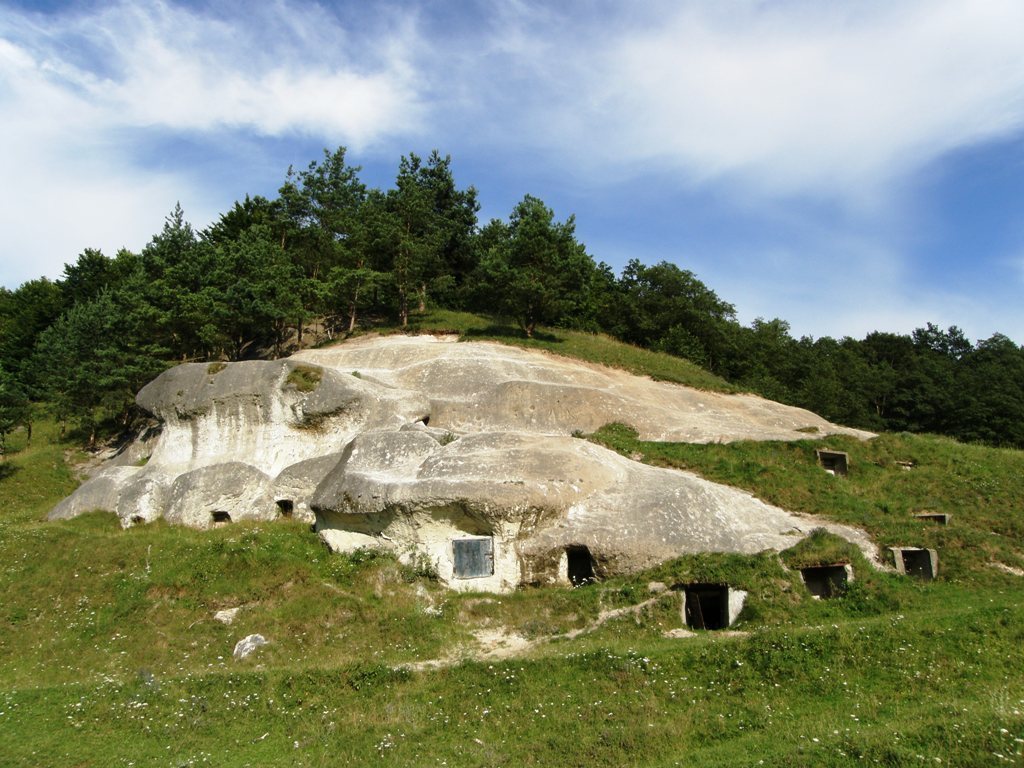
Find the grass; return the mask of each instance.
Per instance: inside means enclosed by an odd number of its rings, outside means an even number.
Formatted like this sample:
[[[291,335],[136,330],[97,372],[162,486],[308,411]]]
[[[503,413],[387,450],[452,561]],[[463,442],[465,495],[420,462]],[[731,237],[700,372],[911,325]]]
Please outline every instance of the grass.
[[[639,443],[627,427],[609,426],[593,438],[657,463],[690,467],[788,506],[864,526],[883,539],[936,545],[942,558],[939,581],[927,583],[866,569],[858,552],[822,533],[782,555],[696,555],[578,589],[532,588],[501,596],[449,593],[428,577],[379,554],[330,555],[308,529],[293,522],[230,526],[205,533],[156,524],[121,530],[112,516],[95,514],[60,523],[44,522],[47,509],[74,486],[55,427],[40,423],[31,447],[17,436],[0,492],[0,766],[325,766],[381,764],[400,766],[700,766],[1021,765],[1024,761],[1024,580],[989,567],[987,559],[1021,566],[1021,454],[900,434],[865,443],[834,438],[790,444],[679,446]],[[749,594],[736,634],[705,633],[683,640],[663,636],[680,625],[678,594],[669,591],[644,608],[568,640],[560,634],[593,625],[601,611],[647,601],[651,582],[726,581]],[[471,632],[486,628],[547,640],[522,658],[454,661],[445,666],[409,669],[407,663],[457,656],[474,645]],[[854,560],[857,579],[841,598],[811,600],[792,567],[845,555]],[[833,478],[816,467],[814,450],[822,444],[850,452],[850,476]],[[256,631],[271,642],[244,662],[230,658],[235,642]],[[946,528],[909,517],[919,505],[954,514]],[[244,606],[230,627],[213,620],[216,609]],[[894,462],[915,460],[910,472]]]
[[[322,378],[323,372],[321,369],[305,365],[295,365],[290,371],[286,379],[286,384],[300,392],[307,393],[315,391],[319,385]]]

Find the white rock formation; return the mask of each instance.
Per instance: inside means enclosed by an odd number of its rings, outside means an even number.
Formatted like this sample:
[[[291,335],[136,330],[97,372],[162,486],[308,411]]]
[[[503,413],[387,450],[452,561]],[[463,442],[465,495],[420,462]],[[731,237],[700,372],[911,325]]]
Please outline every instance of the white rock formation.
[[[161,421],[162,429],[144,466],[108,466],[52,511],[51,519],[67,518],[96,508],[115,512],[125,527],[159,518],[200,528],[240,521],[294,517],[312,522],[331,549],[385,548],[433,572],[455,589],[506,591],[522,583],[557,582],[643,568],[681,554],[708,551],[754,552],[786,548],[822,522],[772,507],[747,494],[683,472],[647,466],[570,435],[575,430],[591,431],[612,420],[629,423],[646,439],[701,442],[740,439],[794,439],[808,437],[804,430],[865,434],[837,427],[810,413],[755,397],[707,393],[553,356],[490,343],[457,343],[451,338],[393,336],[363,339],[323,350],[303,352],[285,361],[181,365],[164,373],[138,393],[138,403]],[[861,531],[826,524],[872,555],[873,547]],[[311,384],[300,388],[296,370]]]
[[[250,634],[237,642],[233,651],[233,657],[236,661],[244,659],[256,651],[262,646],[269,643],[261,634]]]

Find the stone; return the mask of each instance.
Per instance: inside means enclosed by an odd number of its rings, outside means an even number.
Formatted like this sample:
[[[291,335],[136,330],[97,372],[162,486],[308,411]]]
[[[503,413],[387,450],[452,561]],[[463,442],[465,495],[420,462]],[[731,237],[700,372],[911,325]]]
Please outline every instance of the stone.
[[[241,609],[241,606],[217,611],[213,615],[213,619],[226,625],[231,625]]]
[[[234,648],[233,657],[236,660],[243,660],[264,645],[269,643],[261,634],[250,634],[237,642]]]
[[[795,514],[686,472],[649,466],[573,436],[615,421],[630,423],[644,440],[703,441],[803,439],[812,427],[816,434],[872,435],[834,425],[809,412],[750,396],[704,392],[550,354],[492,343],[397,335],[364,338],[278,360],[217,364],[185,363],[163,373],[139,392],[136,402],[155,418],[140,447],[127,447],[121,456],[149,455],[144,466],[107,465],[49,513],[54,520],[100,509],[116,514],[124,527],[160,519],[197,528],[286,518],[311,524],[331,550],[383,549],[457,590],[505,592],[527,583],[583,586],[612,574],[635,571],[681,555],[702,552],[756,552],[789,547],[815,527],[824,527],[854,542],[872,559],[875,547],[861,530]]]
[[[336,370],[358,371],[365,381],[367,377],[398,389],[418,392],[430,402],[429,426],[459,433],[505,430],[538,434],[569,435],[575,430],[591,432],[612,421],[625,422],[637,429],[644,440],[706,443],[739,440],[806,440],[808,428],[814,427],[817,435],[847,434],[865,438],[873,434],[832,424],[813,413],[751,395],[731,395],[698,390],[560,356],[489,342],[459,342],[453,337],[395,335],[381,338],[368,337],[317,350],[305,350],[291,357]]]

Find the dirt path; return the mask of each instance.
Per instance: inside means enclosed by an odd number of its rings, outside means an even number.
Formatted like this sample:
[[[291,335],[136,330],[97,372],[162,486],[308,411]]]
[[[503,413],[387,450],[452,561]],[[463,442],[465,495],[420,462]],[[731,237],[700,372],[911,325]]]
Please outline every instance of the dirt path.
[[[585,626],[564,633],[528,638],[507,627],[496,627],[477,630],[472,633],[477,643],[475,647],[459,646],[444,657],[399,665],[400,668],[417,671],[450,667],[467,660],[476,661],[502,660],[521,657],[541,646],[560,640],[572,640],[596,630],[609,621],[629,615],[637,615],[651,606],[677,593],[665,591],[637,604],[614,609],[602,610],[594,620]],[[674,637],[689,636],[693,634],[685,630],[672,630]]]

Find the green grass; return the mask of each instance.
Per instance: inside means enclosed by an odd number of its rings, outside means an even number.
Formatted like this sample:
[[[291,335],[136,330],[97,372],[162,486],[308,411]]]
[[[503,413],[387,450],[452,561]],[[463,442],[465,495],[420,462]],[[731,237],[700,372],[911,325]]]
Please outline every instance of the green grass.
[[[89,515],[62,523],[44,522],[45,511],[75,485],[52,425],[38,425],[34,440],[6,462],[0,491],[0,766],[324,766],[382,764],[401,766],[700,766],[1021,765],[1024,760],[1024,580],[989,567],[986,558],[1020,566],[1021,455],[928,438],[889,434],[867,443],[837,439],[768,445],[666,446],[637,442],[626,428],[606,428],[598,438],[657,463],[689,466],[793,507],[864,525],[878,536],[936,545],[942,559],[940,581],[928,583],[872,571],[856,560],[857,579],[841,598],[811,600],[791,565],[841,556],[844,545],[825,535],[778,556],[704,555],[673,560],[652,570],[580,588],[531,588],[503,596],[453,593],[387,556],[331,556],[308,529],[296,523],[234,525],[204,533],[157,524],[121,530],[111,515]],[[644,608],[568,640],[560,634],[594,625],[600,612],[649,600],[648,582],[723,581],[749,592],[736,636],[704,632],[684,640],[662,636],[680,625],[678,594],[669,591]],[[439,668],[409,669],[404,664],[460,654],[473,645],[472,631],[499,628],[544,641],[523,658],[456,662]],[[827,476],[815,465],[814,448],[824,443],[851,453],[849,478]],[[235,641],[252,632],[262,633],[271,643],[241,663],[230,658]],[[918,506],[954,514],[947,529],[910,518]],[[214,610],[245,605],[231,627],[212,620]],[[915,460],[913,471],[900,469],[897,460]]]
[[[302,365],[296,365],[289,373],[286,379],[286,384],[301,392],[306,393],[315,391],[321,381],[323,373],[321,369],[310,366]]]

